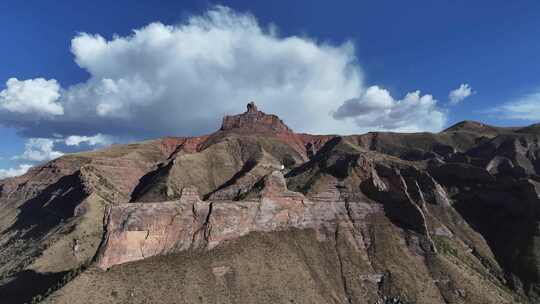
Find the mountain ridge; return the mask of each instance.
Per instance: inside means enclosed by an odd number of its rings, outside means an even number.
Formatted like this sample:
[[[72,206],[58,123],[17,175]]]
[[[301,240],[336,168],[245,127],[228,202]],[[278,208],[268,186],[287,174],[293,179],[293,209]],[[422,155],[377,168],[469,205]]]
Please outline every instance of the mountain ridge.
[[[121,301],[161,303],[217,303],[217,294],[223,302],[303,303],[361,303],[533,303],[539,298],[540,250],[536,250],[535,224],[540,222],[540,158],[539,135],[526,128],[498,128],[475,122],[461,122],[440,133],[409,133],[373,132],[351,136],[296,134],[276,116],[259,111],[253,102],[243,114],[224,117],[222,127],[212,134],[196,137],[169,137],[126,145],[115,145],[102,150],[67,155],[37,167],[22,176],[0,181],[0,292],[8,303],[38,302],[51,303],[116,303]],[[253,265],[264,265],[260,277],[252,272]],[[176,285],[173,274],[182,276],[185,286]],[[151,271],[144,279],[133,274],[141,271]],[[202,287],[192,282],[205,282]]]

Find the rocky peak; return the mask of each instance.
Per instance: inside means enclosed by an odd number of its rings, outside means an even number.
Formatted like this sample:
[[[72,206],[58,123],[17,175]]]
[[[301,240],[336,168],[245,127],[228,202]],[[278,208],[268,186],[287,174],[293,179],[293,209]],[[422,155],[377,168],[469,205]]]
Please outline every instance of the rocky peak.
[[[256,106],[254,101],[252,101],[247,104],[247,113],[251,113],[258,112],[257,106]]]
[[[495,135],[504,131],[504,128],[492,126],[490,125],[475,121],[466,120],[457,123],[446,129],[442,132],[458,132],[462,131],[469,132],[478,133],[486,135]]]
[[[224,117],[221,129],[223,131],[234,131],[244,133],[292,133],[292,130],[281,121],[278,116],[269,114],[259,111],[254,102],[248,103],[246,112],[236,115]]]

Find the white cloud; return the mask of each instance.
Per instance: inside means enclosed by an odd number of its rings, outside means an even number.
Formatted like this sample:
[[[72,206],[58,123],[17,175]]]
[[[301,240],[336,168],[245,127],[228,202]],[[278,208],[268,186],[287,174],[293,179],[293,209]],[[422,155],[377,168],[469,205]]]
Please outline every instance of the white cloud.
[[[93,77],[84,85],[72,88],[66,98],[66,108],[83,103],[91,106],[90,110],[97,120],[120,120],[133,126],[138,125],[148,131],[158,133],[166,130],[175,134],[210,132],[217,128],[222,115],[242,111],[247,101],[255,99],[264,111],[277,113],[295,129],[324,132],[334,131],[346,124],[332,120],[328,114],[344,100],[355,96],[361,88],[361,72],[356,68],[353,46],[348,43],[338,46],[320,44],[307,38],[291,37],[282,38],[271,32],[261,28],[253,16],[238,13],[223,7],[216,7],[203,16],[192,17],[185,25],[171,26],[155,23],[134,31],[133,35],[126,37],[116,37],[109,41],[98,35],[81,34],[72,40],[72,48],[77,64],[88,71]]]
[[[80,144],[85,143],[90,146],[98,146],[103,147],[112,144],[113,138],[110,136],[101,134],[97,134],[93,136],[86,136],[72,135],[64,138],[57,136],[53,138],[30,138],[26,141],[23,154],[11,157],[11,160],[15,161],[19,161],[23,160],[27,162],[42,162],[55,159],[64,155],[64,153],[57,150],[57,145],[62,145],[74,147],[78,147]],[[14,174],[21,171],[24,167],[20,167],[17,169],[0,169],[0,172],[4,172],[4,174]]]
[[[28,114],[62,115],[64,113],[63,108],[57,101],[60,96],[60,87],[56,80],[46,80],[42,78],[38,78],[20,81],[16,78],[9,78],[6,83],[6,88],[0,92],[0,107],[10,112]]]
[[[193,16],[183,24],[171,26],[156,22],[136,30],[129,36],[116,36],[109,40],[97,34],[81,33],[72,40],[71,47],[76,63],[91,75],[87,81],[64,89],[58,102],[63,107],[64,115],[42,119],[38,127],[32,119],[13,119],[0,115],[0,122],[19,128],[26,137],[50,137],[57,133],[63,137],[73,134],[88,136],[98,133],[107,134],[120,138],[136,134],[141,138],[169,135],[190,135],[206,133],[218,129],[222,115],[242,112],[248,100],[256,100],[260,110],[278,115],[296,131],[316,133],[359,133],[367,130],[358,126],[373,126],[371,117],[359,116],[354,119],[335,119],[332,115],[346,100],[361,99],[365,93],[362,70],[357,61],[352,43],[346,42],[340,45],[333,45],[298,36],[281,37],[273,30],[261,27],[253,15],[240,13],[218,5],[201,16]],[[382,125],[386,128],[430,130],[435,128],[446,115],[436,109],[436,104],[429,95],[415,97],[414,92],[410,101],[398,102],[387,96],[380,99],[373,98],[371,106],[390,110]],[[423,119],[425,125],[415,120],[404,110],[436,116]]]
[[[113,142],[112,141],[111,137],[99,133],[93,136],[80,136],[76,135],[68,136],[65,140],[65,144],[68,146],[78,146],[82,143],[86,143],[91,146],[97,146],[95,145],[104,146],[109,145]]]
[[[22,164],[17,168],[0,169],[0,179],[8,178],[22,175],[26,173],[32,166],[27,164]]]
[[[437,101],[430,95],[421,95],[420,91],[408,93],[402,100],[395,100],[386,89],[381,88],[377,86],[371,86],[359,97],[348,100],[332,115],[337,119],[345,119],[352,118],[358,126],[366,129],[389,130],[406,132],[429,131],[438,131],[446,124],[446,114],[437,107]]]
[[[450,90],[449,96],[450,104],[452,105],[456,105],[474,93],[471,88],[469,84],[461,84],[458,88],[451,91]]]
[[[22,155],[13,157],[13,159],[20,160],[20,159],[30,161],[39,162],[51,160],[60,157],[64,153],[54,150],[54,145],[57,140],[46,138],[29,138],[25,144],[25,149]]]
[[[496,113],[499,117],[507,119],[515,119],[529,121],[540,121],[540,93],[535,93],[526,96],[522,98],[508,102],[496,107],[488,112]]]

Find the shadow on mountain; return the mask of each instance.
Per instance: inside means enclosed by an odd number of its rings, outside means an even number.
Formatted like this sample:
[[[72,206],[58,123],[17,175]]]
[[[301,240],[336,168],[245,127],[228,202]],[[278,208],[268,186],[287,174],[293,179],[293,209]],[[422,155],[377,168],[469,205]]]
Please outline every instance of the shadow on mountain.
[[[244,176],[254,168],[257,164],[258,163],[254,160],[248,160],[237,173],[234,174],[231,178],[211,192],[205,195],[203,199],[205,200],[209,199],[211,195],[219,191],[235,184],[238,180]]]
[[[167,186],[166,184],[168,176],[173,164],[173,161],[171,161],[165,165],[161,164],[154,170],[146,174],[140,178],[139,182],[132,192],[130,202],[151,201],[162,201],[167,199]]]
[[[358,157],[357,151],[350,151],[344,141],[342,137],[335,137],[326,142],[321,148],[309,161],[295,168],[285,175],[286,179],[297,176],[311,170],[316,169],[323,173],[329,174],[337,178],[342,179],[347,177],[349,172],[349,168],[357,161]]]
[[[516,184],[509,187],[499,185],[462,193],[456,197],[454,206],[460,215],[477,231],[482,234],[492,251],[497,261],[505,271],[508,282],[512,287],[518,289],[522,288],[525,293],[532,298],[539,298],[540,293],[536,288],[540,279],[540,260],[535,252],[537,244],[540,239],[538,227],[540,223],[537,204],[529,195],[528,191],[520,185]]]
[[[15,278],[4,285],[0,286],[1,303],[6,304],[14,304],[29,303],[36,296],[46,294],[49,289],[59,284],[67,273],[68,272],[48,273],[39,273],[28,269],[17,274]]]
[[[385,214],[393,224],[402,229],[416,232],[425,236],[424,220],[417,207],[414,206],[412,202],[408,201],[405,195],[396,191],[381,191],[376,188],[371,180],[365,180],[360,186],[361,190],[368,198],[382,204]]]
[[[45,234],[62,222],[74,216],[75,208],[88,196],[80,179],[80,171],[74,172],[74,174],[62,177],[55,183],[46,188],[38,195],[22,204],[19,208],[19,212],[16,222],[8,229],[11,231],[25,231],[19,237],[26,239],[37,238]]]

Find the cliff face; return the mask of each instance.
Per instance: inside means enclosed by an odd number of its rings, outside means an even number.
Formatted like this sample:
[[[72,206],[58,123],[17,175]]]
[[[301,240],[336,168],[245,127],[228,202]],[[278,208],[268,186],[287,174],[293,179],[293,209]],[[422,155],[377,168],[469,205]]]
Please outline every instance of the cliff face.
[[[287,190],[284,177],[279,171],[274,171],[264,178],[263,185],[259,197],[249,198],[241,201],[219,200],[201,201],[194,188],[185,188],[179,200],[171,202],[122,204],[110,208],[106,228],[107,232],[103,246],[97,260],[99,268],[106,269],[114,265],[158,255],[189,250],[210,250],[229,241],[235,240],[252,232],[268,232],[285,231],[293,229],[307,229],[314,230],[319,240],[323,241],[334,237],[339,223],[346,226],[352,226],[354,220],[363,221],[368,214],[383,211],[377,205],[360,202],[353,203],[353,211],[350,211],[337,192],[323,198],[316,197],[311,200],[299,193]],[[363,239],[359,234],[354,241],[364,250],[366,249]],[[354,218],[350,218],[348,213],[354,211]]]
[[[403,134],[378,132],[352,136],[296,134],[276,116],[263,113],[251,102],[244,114],[224,117],[221,129],[212,134],[195,138],[171,137],[134,144],[113,146],[104,150],[69,155],[30,170],[25,176],[0,181],[0,294],[5,303],[43,302],[50,303],[461,303],[536,303],[540,298],[540,231],[540,138],[535,125],[525,128],[498,128],[474,122],[462,122],[438,134],[424,133]]]
[[[269,115],[259,111],[254,102],[250,102],[247,106],[246,112],[242,114],[231,116],[224,116],[221,128],[222,131],[233,131],[245,133],[265,133],[269,134],[288,133],[294,133],[275,115]]]

